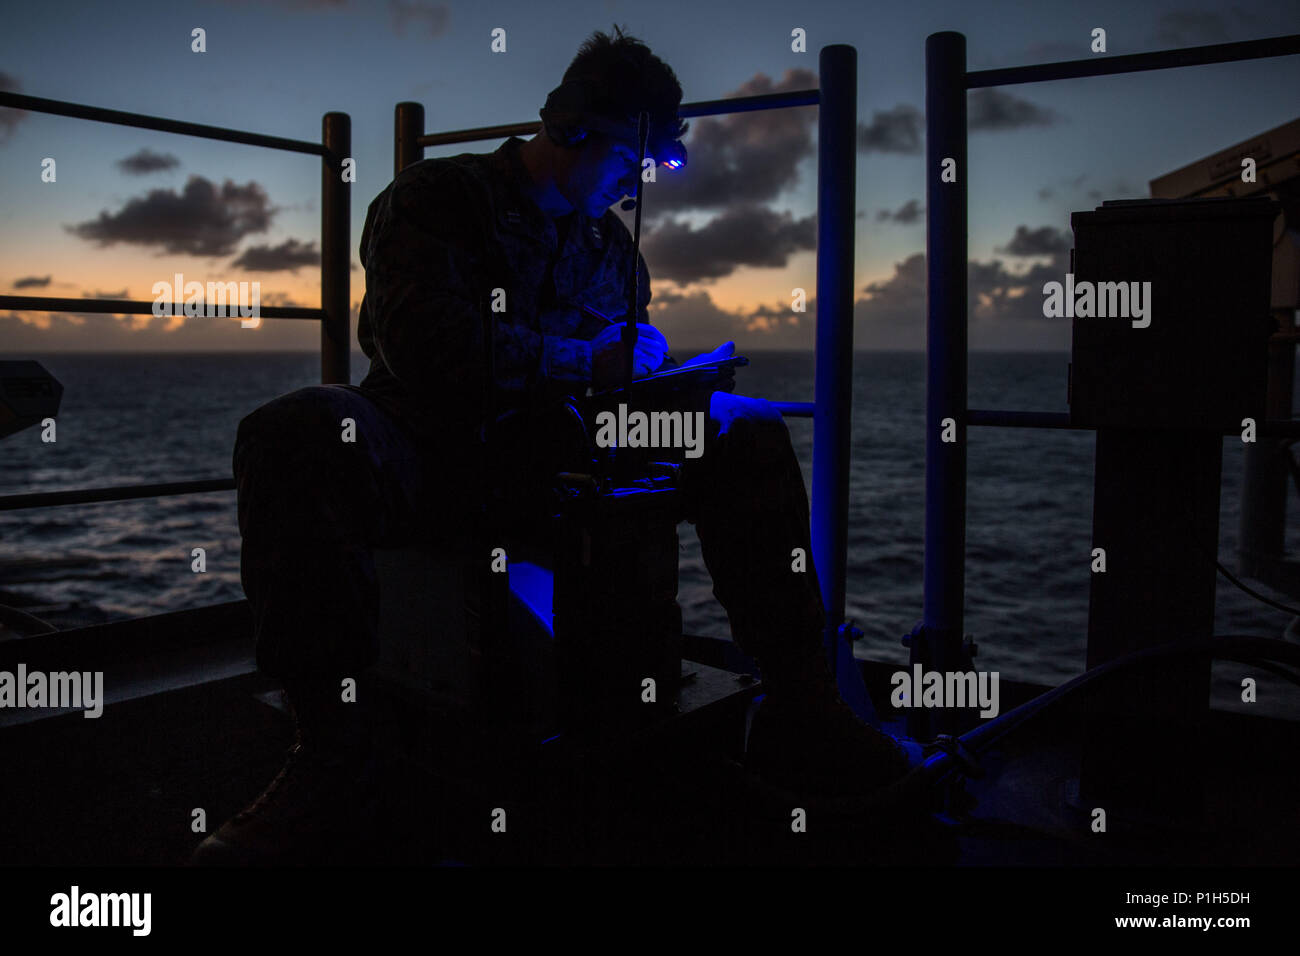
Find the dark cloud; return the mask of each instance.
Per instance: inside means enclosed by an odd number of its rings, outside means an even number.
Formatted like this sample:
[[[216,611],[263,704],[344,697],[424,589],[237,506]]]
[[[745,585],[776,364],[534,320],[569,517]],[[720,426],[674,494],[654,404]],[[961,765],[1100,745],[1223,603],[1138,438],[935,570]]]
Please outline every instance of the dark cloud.
[[[707,290],[694,290],[687,293],[670,291],[656,294],[649,308],[652,323],[661,330],[670,344],[673,357],[681,360],[730,340],[736,341],[741,352],[747,347],[770,348],[806,348],[812,345],[815,322],[815,300],[810,299],[805,313],[793,313],[788,302],[761,306],[740,312],[729,312],[718,307]]]
[[[1054,125],[1058,118],[1055,112],[1010,94],[991,88],[983,88],[970,92],[968,100],[968,128],[971,132],[980,131],[999,131],[1034,126]]]
[[[127,174],[140,175],[157,171],[176,168],[180,166],[180,162],[178,158],[170,154],[156,154],[145,147],[136,153],[117,161],[117,165]]]
[[[651,186],[645,213],[652,216],[671,210],[720,208],[739,202],[769,201],[797,183],[800,162],[815,155],[814,128],[817,112],[813,107],[735,113],[722,117],[706,117],[693,121],[688,141],[689,164],[681,177],[668,170],[657,171],[656,182]],[[777,83],[760,73],[729,96],[747,96],[816,88],[817,76],[807,69],[791,69]]]
[[[1162,47],[1178,47],[1204,45],[1226,42],[1230,37],[1230,31],[1224,17],[1217,13],[1201,10],[1168,11],[1159,17],[1153,39],[1156,44]]]
[[[1032,230],[1024,225],[1018,225],[1012,239],[1005,247],[998,250],[1010,255],[1021,256],[1059,255],[1068,251],[1072,244],[1070,234],[1059,231],[1049,225]]]
[[[50,286],[52,275],[47,275],[43,277],[30,276],[18,278],[13,284],[13,289],[34,288],[42,288]]]
[[[1024,273],[1011,273],[998,258],[988,262],[968,261],[968,309],[971,322],[1050,322],[1042,314],[1042,286],[1049,281],[1062,281],[1068,266],[1068,250],[1053,255],[1049,262],[1036,265]],[[855,305],[855,315],[868,323],[894,327],[915,326],[924,330],[926,315],[927,270],[925,253],[917,253],[895,264],[895,274],[888,279],[869,284],[862,290],[864,294]]]
[[[449,24],[450,10],[446,4],[427,3],[420,0],[389,0],[389,11],[394,31],[400,35],[407,31],[408,26],[412,26],[422,34],[435,37],[444,34]]]
[[[267,272],[287,270],[293,272],[304,266],[318,266],[320,262],[320,253],[315,241],[303,243],[291,238],[277,246],[263,245],[250,246],[230,264],[232,268],[243,268],[250,271]]]
[[[1044,187],[1037,191],[1037,195],[1040,200],[1045,201],[1053,197],[1055,194],[1054,190],[1048,187]]]
[[[926,316],[926,301],[927,279],[924,253],[916,253],[903,261],[896,263],[894,275],[886,280],[870,283],[862,289],[863,297],[855,305],[855,313],[870,322],[886,325],[896,325],[918,322],[924,327]]]
[[[877,221],[891,221],[903,224],[913,224],[921,219],[924,208],[917,199],[910,199],[896,210],[892,212],[886,209],[879,210],[876,217]]]
[[[914,155],[922,152],[924,117],[920,110],[908,104],[900,104],[891,110],[874,111],[871,124],[858,123],[858,149],[862,152],[881,152]]]
[[[122,300],[129,299],[129,288],[123,288],[123,289],[112,291],[95,290],[91,292],[82,292],[82,298],[89,298],[115,300]]]
[[[208,256],[230,255],[242,239],[251,234],[267,231],[275,213],[264,190],[254,181],[241,186],[227,179],[220,188],[203,177],[191,176],[181,193],[168,189],[151,190],[145,197],[132,199],[117,213],[101,212],[97,219],[66,227],[73,234],[104,246],[120,243],[159,247],[163,252]]]
[[[780,213],[749,202],[729,209],[699,229],[678,220],[663,221],[643,240],[642,247],[653,278],[666,278],[681,284],[716,279],[729,275],[741,266],[783,267],[792,253],[816,248],[815,215],[796,220],[789,212]]]
[[[0,144],[6,143],[20,122],[27,118],[29,114],[27,110],[8,108],[0,108]],[[0,70],[0,91],[12,92],[19,93],[21,85],[17,78]]]

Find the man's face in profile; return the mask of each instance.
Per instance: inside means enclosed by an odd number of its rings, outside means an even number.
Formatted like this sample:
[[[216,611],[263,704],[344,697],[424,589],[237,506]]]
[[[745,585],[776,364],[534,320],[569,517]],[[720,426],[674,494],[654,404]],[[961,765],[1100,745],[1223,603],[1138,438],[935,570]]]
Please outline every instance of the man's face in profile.
[[[633,147],[599,133],[592,133],[579,149],[565,151],[571,159],[563,168],[557,186],[569,203],[591,217],[599,217],[613,204],[624,196],[635,192],[638,155]]]

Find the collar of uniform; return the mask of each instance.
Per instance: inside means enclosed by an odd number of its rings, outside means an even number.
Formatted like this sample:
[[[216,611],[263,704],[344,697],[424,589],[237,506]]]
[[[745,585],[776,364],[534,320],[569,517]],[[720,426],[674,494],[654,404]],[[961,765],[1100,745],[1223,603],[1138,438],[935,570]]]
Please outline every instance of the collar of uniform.
[[[499,217],[507,226],[518,228],[522,226],[525,216],[544,222],[549,219],[554,229],[554,219],[546,214],[524,191],[524,184],[531,183],[531,179],[520,155],[520,149],[525,142],[519,137],[511,136],[496,151],[498,157],[510,174],[514,193],[513,201],[499,212]],[[573,210],[574,222],[568,232],[564,246],[560,251],[560,256],[566,256],[578,249],[600,249],[605,243],[598,221],[587,216],[579,210]]]
[[[526,186],[531,180],[519,152],[524,140],[511,136],[495,152],[493,157],[504,180],[508,185],[505,202],[498,208],[497,214],[499,221],[512,231],[522,231],[526,223],[535,227],[540,234],[545,232],[549,218],[526,192]]]

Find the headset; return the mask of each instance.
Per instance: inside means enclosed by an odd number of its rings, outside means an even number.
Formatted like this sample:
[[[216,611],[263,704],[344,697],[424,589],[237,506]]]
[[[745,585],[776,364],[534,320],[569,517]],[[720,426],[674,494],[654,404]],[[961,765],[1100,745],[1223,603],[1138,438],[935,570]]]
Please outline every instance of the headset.
[[[551,92],[539,113],[548,136],[557,146],[578,147],[593,130],[630,144],[638,143],[639,117],[634,114],[622,119],[614,118],[618,111],[609,104],[608,98],[600,95],[595,79],[579,77],[564,82]],[[678,122],[674,116],[651,125],[647,141],[646,154],[654,159],[656,165],[674,169],[684,168],[687,160],[686,148],[677,138]]]

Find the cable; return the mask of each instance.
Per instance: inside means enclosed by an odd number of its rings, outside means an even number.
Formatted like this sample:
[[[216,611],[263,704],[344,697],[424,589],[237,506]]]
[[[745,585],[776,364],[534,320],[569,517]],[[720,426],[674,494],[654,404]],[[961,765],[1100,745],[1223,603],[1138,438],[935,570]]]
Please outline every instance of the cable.
[[[35,634],[56,633],[59,629],[43,620],[18,609],[4,605],[0,605],[0,622],[21,632],[25,629],[29,629],[26,635]]]
[[[1136,651],[1101,665],[956,738],[962,746],[976,755],[1069,696],[1123,670],[1195,654],[1256,664],[1262,661],[1280,661],[1300,668],[1300,647],[1280,640],[1247,635],[1219,635],[1189,643],[1167,644]],[[825,801],[824,808],[829,813],[852,815],[896,808],[917,801],[934,785],[960,767],[958,758],[950,748],[932,754],[895,783],[866,795]],[[1300,675],[1283,668],[1266,668],[1300,687]]]
[[[1203,555],[1213,556],[1216,568],[1226,579],[1245,593],[1259,601],[1274,608],[1295,616],[1300,616],[1300,610],[1273,600],[1247,586],[1227,570],[1218,559],[1217,550],[1206,547],[1206,543],[1196,533],[1194,523],[1189,519],[1185,525],[1192,538],[1193,542]],[[1300,478],[1298,478],[1298,487],[1300,487]],[[1300,439],[1291,439],[1295,442]]]
[[[1246,585],[1229,572],[1222,564],[1216,560],[1216,566],[1219,572],[1240,589],[1249,595],[1266,604],[1300,618],[1300,610],[1273,600],[1255,591]]]

